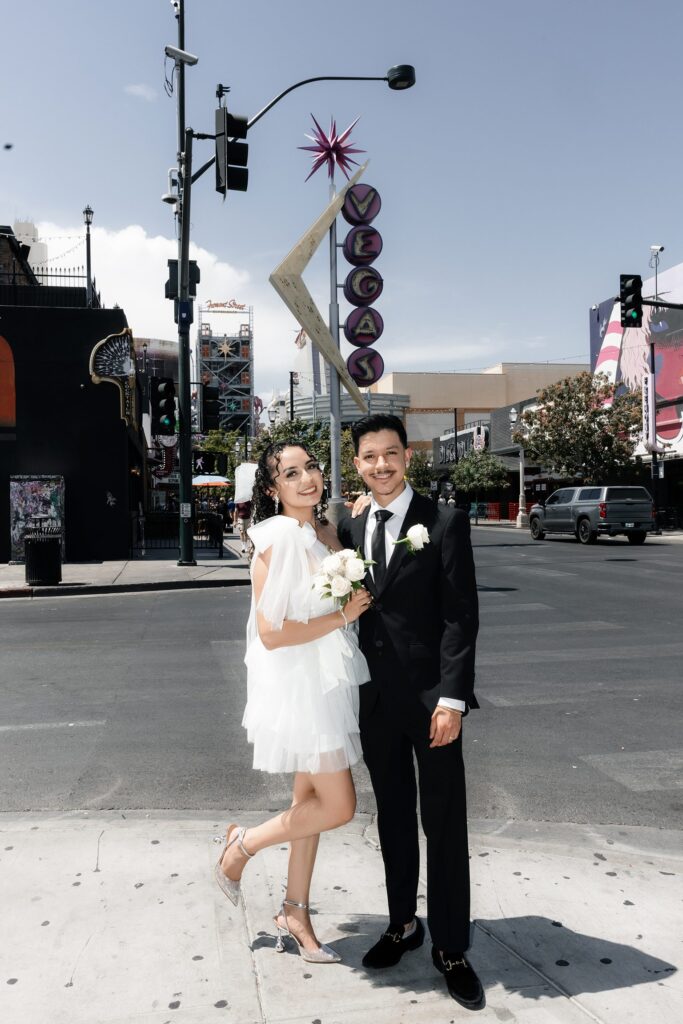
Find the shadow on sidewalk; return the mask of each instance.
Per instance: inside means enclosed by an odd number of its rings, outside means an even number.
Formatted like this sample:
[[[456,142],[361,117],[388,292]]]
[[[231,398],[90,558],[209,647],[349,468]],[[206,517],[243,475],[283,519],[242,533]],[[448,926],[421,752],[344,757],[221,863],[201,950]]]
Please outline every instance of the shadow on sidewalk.
[[[537,1000],[542,997],[560,998],[627,988],[653,982],[660,982],[677,971],[675,966],[632,946],[573,931],[547,917],[529,916],[474,921],[471,959],[487,987],[497,984],[526,998]],[[328,938],[320,935],[321,941],[328,941],[343,958],[343,967],[366,976],[375,988],[393,988],[400,992],[424,993],[441,987],[443,983],[431,962],[431,944],[428,934],[421,950],[406,954],[396,967],[383,971],[369,971],[362,967],[362,957],[386,927],[386,918],[373,915],[352,917],[336,926],[344,937]],[[260,932],[251,949],[274,948],[275,932]],[[530,985],[519,977],[525,963],[538,972],[538,985]],[[297,955],[292,944],[287,951],[291,955]]]

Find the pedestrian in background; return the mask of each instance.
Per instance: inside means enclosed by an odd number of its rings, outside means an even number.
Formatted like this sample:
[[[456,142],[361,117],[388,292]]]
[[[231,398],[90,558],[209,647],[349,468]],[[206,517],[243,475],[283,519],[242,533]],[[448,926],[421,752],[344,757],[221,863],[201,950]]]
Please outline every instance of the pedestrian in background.
[[[236,510],[237,522],[241,545],[241,549],[242,553],[246,553],[247,549],[247,543],[248,539],[247,532],[251,524],[252,509],[252,505],[251,501],[237,503]]]

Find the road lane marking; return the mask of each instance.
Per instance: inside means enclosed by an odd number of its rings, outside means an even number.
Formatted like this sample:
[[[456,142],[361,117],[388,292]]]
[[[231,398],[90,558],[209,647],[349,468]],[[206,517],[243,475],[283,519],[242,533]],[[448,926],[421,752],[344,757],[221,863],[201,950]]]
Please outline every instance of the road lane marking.
[[[658,751],[630,751],[622,753],[580,756],[580,759],[627,788],[635,792],[646,792],[652,790],[673,790],[683,786],[683,750],[673,749]]]
[[[0,732],[24,731],[50,729],[67,728],[94,727],[106,725],[106,720],[92,720],[90,721],[56,722],[46,723],[35,723],[19,725],[0,725]]]
[[[641,646],[612,646],[605,648],[548,649],[542,652],[543,657],[553,662],[566,661],[610,661],[619,662],[629,659],[652,659],[653,649],[645,638]],[[517,651],[519,652],[483,653],[477,656],[477,664],[481,667],[490,667],[528,663],[537,661],[539,656],[536,650]],[[657,659],[671,658],[683,655],[683,643],[659,643],[656,648]]]
[[[496,615],[507,612],[551,611],[554,610],[554,606],[538,602],[534,603],[508,604],[503,607],[496,606],[495,608],[489,610]],[[534,624],[534,630],[538,626]]]
[[[600,632],[612,630],[622,630],[626,627],[622,624],[605,621],[593,620],[591,621],[577,621],[557,623],[535,623],[528,629],[535,635],[543,633],[553,633],[572,632],[578,629],[583,631]],[[520,625],[507,623],[499,625],[488,625],[484,627],[487,634],[519,634]]]

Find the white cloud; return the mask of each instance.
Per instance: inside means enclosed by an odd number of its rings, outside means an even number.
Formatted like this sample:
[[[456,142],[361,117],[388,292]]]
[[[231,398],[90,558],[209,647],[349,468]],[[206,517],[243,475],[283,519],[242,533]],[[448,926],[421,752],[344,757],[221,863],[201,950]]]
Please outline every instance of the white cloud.
[[[139,83],[137,84],[129,84],[124,87],[124,92],[129,95],[139,98],[151,103],[157,98],[157,91],[152,87],[143,83]]]
[[[116,232],[95,225],[92,229],[92,259],[93,275],[105,306],[110,307],[117,304],[123,308],[134,334],[150,337],[174,338],[173,304],[164,298],[164,284],[167,278],[167,259],[177,258],[177,244],[174,239],[161,236],[148,236],[140,225],[130,225]],[[215,254],[195,245],[190,245],[190,258],[197,261],[201,270],[200,300],[240,297],[249,284],[249,273],[220,260]],[[38,227],[40,236],[81,235],[84,227],[65,227],[42,222]]]
[[[110,308],[116,304],[123,308],[134,336],[173,339],[178,335],[173,318],[173,304],[164,297],[164,285],[167,278],[167,260],[177,258],[177,244],[174,238],[148,235],[140,225],[131,225],[115,232],[94,224],[91,231],[93,275],[104,305]],[[196,304],[233,299],[254,307],[255,357],[256,392],[267,396],[273,388],[285,388],[296,353],[294,342],[297,324],[266,281],[254,282],[247,271],[219,259],[215,253],[191,243],[190,258],[197,261],[201,274]],[[83,236],[83,225],[61,225],[42,221],[38,226],[39,237],[51,239],[67,236]],[[65,256],[65,266],[84,261],[84,246],[76,254]],[[47,256],[52,257],[62,251],[62,242],[50,241]],[[195,308],[195,324],[191,333],[194,340],[198,315]],[[50,269],[58,269],[60,260],[50,264]]]
[[[177,338],[177,328],[173,319],[173,304],[164,298],[164,284],[167,278],[167,260],[177,258],[177,244],[174,238],[148,235],[141,225],[130,225],[116,232],[94,224],[92,230],[92,260],[93,274],[105,307],[117,304],[123,308],[135,336],[168,339]],[[201,274],[196,304],[234,299],[254,308],[255,391],[266,400],[274,389],[284,391],[288,388],[288,373],[295,367],[297,352],[293,342],[299,327],[264,276],[254,279],[246,269],[229,264],[207,249],[191,244],[190,257],[198,262]],[[483,367],[499,361],[505,354],[505,346],[500,338],[487,336],[460,336],[435,331],[417,343],[411,331],[406,330],[403,336],[395,336],[380,349],[386,364],[386,371],[452,370],[467,367]],[[38,236],[48,239],[48,256],[52,258],[73,242],[57,242],[59,236],[83,237],[83,225],[38,224]],[[326,310],[326,280],[313,267],[306,279],[323,314]],[[76,253],[65,254],[64,265],[84,262],[84,246]],[[342,339],[342,354],[345,358],[352,348]],[[195,308],[195,324],[192,331],[192,340],[196,336],[198,312]],[[55,270],[60,260],[49,266]]]

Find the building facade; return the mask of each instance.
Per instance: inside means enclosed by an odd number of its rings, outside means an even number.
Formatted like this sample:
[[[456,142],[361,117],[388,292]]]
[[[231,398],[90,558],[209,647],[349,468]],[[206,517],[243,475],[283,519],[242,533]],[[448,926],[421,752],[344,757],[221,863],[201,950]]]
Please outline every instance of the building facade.
[[[236,431],[251,438],[255,432],[255,423],[253,369],[253,308],[230,300],[226,302],[209,302],[198,307],[198,331],[196,349],[199,384],[219,387],[219,428],[224,431]]]
[[[71,285],[39,284],[28,262],[28,247],[16,239],[8,227],[0,230],[0,265],[7,266],[12,279],[0,284],[0,561],[22,560],[24,534],[34,515],[46,516],[61,532],[64,557],[70,561],[124,559],[130,556],[131,518],[143,506],[146,448],[140,426],[141,392],[130,335],[123,310],[87,307],[86,288],[78,283]]]
[[[588,363],[499,363],[481,372],[462,373],[430,372],[419,373],[405,372],[388,373],[369,389],[372,396],[408,396],[408,403],[404,410],[405,424],[409,442],[414,447],[429,450],[432,446],[432,439],[454,428],[454,412],[459,430],[486,419],[492,411],[524,400],[541,388],[589,369]]]

